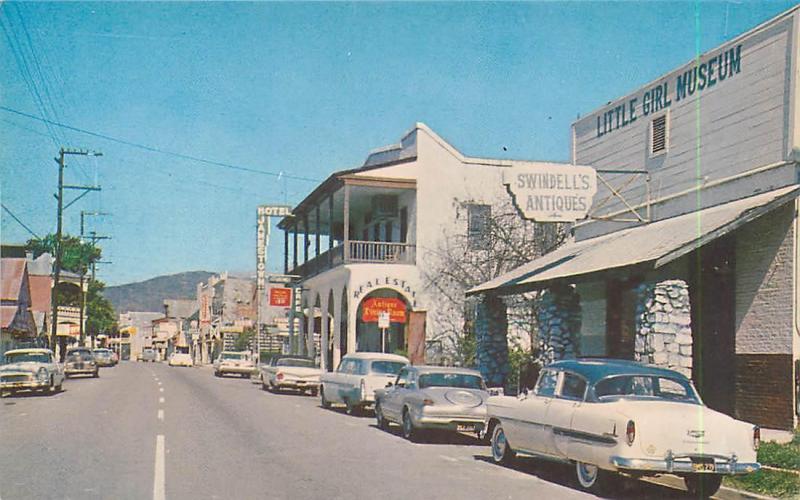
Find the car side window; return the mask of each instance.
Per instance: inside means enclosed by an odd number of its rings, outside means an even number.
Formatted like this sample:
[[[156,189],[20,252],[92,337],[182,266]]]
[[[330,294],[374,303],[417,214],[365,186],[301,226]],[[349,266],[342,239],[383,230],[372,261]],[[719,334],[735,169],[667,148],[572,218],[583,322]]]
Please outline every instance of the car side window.
[[[566,399],[582,401],[584,398],[587,382],[581,377],[573,373],[565,372],[562,383],[559,397]]]
[[[406,387],[408,383],[408,370],[404,369],[402,369],[398,374],[395,385],[398,387]]]
[[[543,370],[540,376],[535,391],[536,395],[546,397],[552,397],[555,393],[558,377],[558,373],[551,370]]]

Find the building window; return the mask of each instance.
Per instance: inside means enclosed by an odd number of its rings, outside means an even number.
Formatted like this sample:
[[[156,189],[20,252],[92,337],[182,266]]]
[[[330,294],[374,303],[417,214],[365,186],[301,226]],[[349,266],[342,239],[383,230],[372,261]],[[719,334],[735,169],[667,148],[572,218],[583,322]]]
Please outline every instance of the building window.
[[[362,241],[368,241],[369,239],[369,229],[366,227],[365,227],[362,232]]]
[[[393,222],[390,220],[385,222],[385,241],[388,242],[392,242],[393,240]]]
[[[667,112],[653,119],[650,125],[650,156],[653,157],[667,152],[668,148],[669,134],[668,135],[669,121],[669,116]]]
[[[468,207],[468,244],[470,248],[473,248],[482,246],[489,231],[489,221],[491,217],[491,205],[486,205],[470,204]]]
[[[377,242],[381,240],[380,235],[380,225],[381,224],[377,223],[373,226],[373,237],[372,241],[373,241]]]
[[[408,221],[408,212],[407,207],[403,207],[400,211],[400,243],[407,243]]]

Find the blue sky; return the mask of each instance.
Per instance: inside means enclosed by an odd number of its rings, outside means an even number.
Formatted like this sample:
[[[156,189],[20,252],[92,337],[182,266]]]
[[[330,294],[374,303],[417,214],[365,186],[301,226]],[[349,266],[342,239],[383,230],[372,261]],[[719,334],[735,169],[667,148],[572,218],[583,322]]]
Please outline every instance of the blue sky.
[[[464,153],[478,156],[567,161],[571,121],[689,60],[789,8],[794,2],[718,2],[344,3],[38,3],[4,2],[0,7],[0,106],[137,144],[255,170],[261,173],[221,167],[137,148],[44,123],[0,109],[0,195],[3,205],[39,236],[55,231],[57,166],[53,159],[61,145],[103,151],[101,158],[69,158],[66,184],[101,184],[102,192],[90,194],[65,211],[65,232],[79,234],[80,210],[112,213],[87,218],[87,230],[113,238],[102,243],[105,258],[113,263],[100,266],[100,278],[114,285],[182,271],[254,271],[256,205],[298,202],[332,171],[360,166],[370,149],[397,141],[414,122],[422,120]],[[0,241],[25,242],[31,235],[4,210],[0,219]],[[274,232],[268,266],[277,271],[282,265],[282,235]]]

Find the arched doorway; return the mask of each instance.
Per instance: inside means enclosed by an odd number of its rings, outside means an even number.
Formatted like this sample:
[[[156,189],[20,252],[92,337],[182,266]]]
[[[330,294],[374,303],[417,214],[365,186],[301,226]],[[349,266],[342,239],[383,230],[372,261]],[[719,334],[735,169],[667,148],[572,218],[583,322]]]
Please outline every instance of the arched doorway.
[[[393,289],[378,289],[365,296],[359,304],[356,321],[356,340],[357,350],[363,352],[379,352],[396,353],[406,355],[407,351],[406,338],[406,329],[410,308],[408,302],[403,295]],[[389,327],[385,329],[385,333],[379,328],[378,317],[382,311],[388,311],[390,316]]]

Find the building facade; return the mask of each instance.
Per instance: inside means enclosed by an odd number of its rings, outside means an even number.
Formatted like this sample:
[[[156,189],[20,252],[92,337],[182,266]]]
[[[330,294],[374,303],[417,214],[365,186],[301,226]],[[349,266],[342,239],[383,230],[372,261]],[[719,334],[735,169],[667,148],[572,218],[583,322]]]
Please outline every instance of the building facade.
[[[571,310],[554,302],[540,322],[540,341],[555,359],[563,355],[566,344],[574,354],[634,359],[679,370],[693,378],[706,403],[713,408],[768,428],[790,430],[797,424],[797,378],[800,353],[800,304],[798,300],[798,162],[800,150],[797,55],[800,48],[800,16],[796,7],[585,116],[572,125],[572,163],[594,166],[601,181],[588,219],[575,225],[573,242],[471,292],[488,296],[539,290],[552,297],[573,297]],[[555,335],[548,330],[554,317],[568,320],[569,328]]]
[[[300,292],[301,303],[295,312],[301,319],[293,340],[293,350],[320,357],[323,369],[332,370],[346,353],[358,351],[379,351],[404,353],[415,363],[423,362],[452,307],[441,302],[441,295],[430,288],[425,275],[435,268],[450,237],[457,232],[480,231],[480,225],[498,200],[508,201],[502,182],[504,171],[516,165],[532,162],[466,157],[424,124],[418,123],[395,144],[372,151],[361,167],[334,173],[312,191],[278,226],[284,231],[285,273],[300,277],[295,286]],[[386,319],[386,328],[381,327],[382,312]]]

